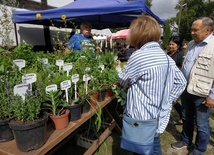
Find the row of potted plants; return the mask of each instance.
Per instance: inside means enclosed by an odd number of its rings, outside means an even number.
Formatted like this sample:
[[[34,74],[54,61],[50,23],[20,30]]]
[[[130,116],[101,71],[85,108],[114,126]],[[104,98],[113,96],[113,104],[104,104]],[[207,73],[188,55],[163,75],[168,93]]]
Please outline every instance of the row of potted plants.
[[[87,50],[79,52],[63,53],[55,53],[33,52],[32,47],[33,46],[23,43],[13,50],[13,51],[1,53],[0,58],[0,96],[2,100],[0,104],[2,111],[0,114],[0,125],[9,126],[13,130],[13,134],[10,130],[9,134],[15,138],[17,146],[21,151],[27,151],[41,147],[46,141],[46,123],[49,115],[51,117],[66,114],[70,116],[70,121],[75,120],[73,113],[66,110],[72,105],[90,105],[90,96],[100,90],[111,88],[117,79],[117,72],[114,68],[116,58],[113,52],[100,53],[98,57],[94,55],[93,51]],[[20,134],[21,133],[21,128],[24,128],[29,122],[31,126],[26,128],[33,128],[36,121],[39,126],[33,133],[27,133],[25,138],[19,135],[15,135],[16,132]],[[0,138],[2,138],[1,142],[11,140],[14,138],[8,138],[4,132],[0,132]],[[32,135],[37,137],[42,142],[38,143],[38,139],[29,137]],[[85,108],[84,112],[88,112]],[[40,131],[44,133],[36,133]],[[80,110],[80,115],[82,111]]]

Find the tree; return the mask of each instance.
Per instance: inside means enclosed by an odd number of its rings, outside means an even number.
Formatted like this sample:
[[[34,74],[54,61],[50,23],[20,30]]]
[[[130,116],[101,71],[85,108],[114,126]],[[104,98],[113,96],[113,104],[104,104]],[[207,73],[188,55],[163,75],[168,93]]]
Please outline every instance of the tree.
[[[153,5],[151,4],[152,2],[152,0],[146,0],[146,3],[149,8]]]
[[[163,46],[162,44],[163,49],[167,49],[169,40],[172,34],[171,35],[170,22],[171,21],[167,20],[164,26],[163,41]]]
[[[205,16],[209,17],[214,18],[214,14],[213,10],[214,6],[214,2],[210,0],[179,0],[179,1],[175,9],[179,10],[176,16],[175,21],[177,24],[178,26],[179,20],[180,17],[180,25],[179,32],[180,37],[182,37],[186,40],[191,40],[191,36],[190,31],[192,23],[194,20],[200,17]],[[186,7],[184,8],[179,8],[183,5],[181,4],[186,4]],[[181,12],[181,17],[180,15]]]
[[[12,48],[14,43],[13,39],[14,35],[13,36],[14,27],[12,22],[11,21],[12,14],[13,10],[14,9],[6,6],[11,6],[16,7],[18,5],[16,1],[17,0],[2,0],[2,5],[0,5],[0,13],[1,11],[0,20],[0,26],[1,24],[0,31],[0,35],[2,40],[1,45],[7,50],[11,49]]]

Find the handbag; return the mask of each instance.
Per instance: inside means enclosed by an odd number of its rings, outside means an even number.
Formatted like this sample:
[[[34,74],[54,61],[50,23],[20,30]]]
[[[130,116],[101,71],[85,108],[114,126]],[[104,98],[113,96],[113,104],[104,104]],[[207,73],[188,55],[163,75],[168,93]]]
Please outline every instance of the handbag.
[[[120,147],[126,150],[137,153],[143,155],[151,155],[153,152],[154,143],[154,139],[156,135],[156,131],[158,127],[158,122],[160,113],[159,112],[157,119],[145,120],[139,120],[132,118],[129,117],[125,115],[123,117],[123,121],[122,119],[123,124],[122,131],[122,136],[121,140]],[[169,67],[168,68],[166,74],[166,78],[164,82],[164,87],[165,85],[166,87],[166,83]],[[162,93],[162,98],[161,102],[160,107],[162,106],[163,97],[165,89],[165,87]],[[169,61],[167,55],[168,65],[169,66]]]
[[[124,115],[123,118],[122,138],[121,140],[120,147],[127,150],[141,154],[145,155],[149,155],[153,153],[153,143],[156,132],[158,121],[157,119],[146,120],[144,121],[131,118]]]

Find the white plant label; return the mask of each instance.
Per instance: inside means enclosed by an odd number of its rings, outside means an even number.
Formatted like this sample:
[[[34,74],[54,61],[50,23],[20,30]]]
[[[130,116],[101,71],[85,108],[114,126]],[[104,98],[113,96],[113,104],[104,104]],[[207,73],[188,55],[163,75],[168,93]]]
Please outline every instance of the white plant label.
[[[72,63],[65,63],[63,66],[63,70],[67,72],[67,76],[69,76],[69,71],[72,69],[73,65]]]
[[[84,74],[83,77],[83,81],[89,81],[91,79],[90,75],[86,74]]]
[[[79,74],[76,74],[72,75],[72,82],[75,83],[79,81]]]
[[[121,67],[121,66],[116,66],[116,68],[115,68],[119,74],[122,70]]]
[[[86,87],[86,93],[87,95],[88,87],[88,82],[91,78],[90,75],[86,74],[84,75],[83,76],[83,81],[85,81]]]
[[[61,69],[61,68],[64,64],[64,60],[56,60],[56,64],[59,68],[60,71]]]
[[[48,64],[48,59],[46,58],[42,58],[43,65],[44,63],[45,65]]]
[[[118,58],[118,56],[115,56],[114,59],[115,62]]]
[[[36,82],[37,78],[36,74],[34,73],[28,73],[30,74],[26,74],[22,76],[22,82],[24,83],[31,84],[35,82]]]
[[[72,81],[75,85],[75,99],[77,99],[77,83],[79,80],[79,74],[75,74],[73,75],[72,76]]]
[[[65,90],[70,88],[71,86],[71,81],[70,80],[66,80],[62,82],[61,81],[60,86],[61,90]]]
[[[14,87],[14,95],[18,95],[22,97],[23,101],[25,100],[25,95],[27,92],[28,87],[29,89],[29,84],[25,83],[20,84],[16,85]]]
[[[61,89],[61,90],[65,90],[66,96],[66,100],[68,104],[68,90],[71,86],[71,81],[70,80],[66,80],[60,83]]]
[[[100,65],[99,68],[101,68],[101,73],[104,69],[104,65]]]
[[[14,64],[19,67],[20,72],[21,70],[21,69],[25,67],[26,63],[27,62],[23,59],[16,59],[12,61],[14,62]]]
[[[86,67],[85,69],[86,73],[88,70],[89,72],[91,68],[90,67]]]
[[[57,85],[55,84],[51,84],[53,85],[48,85],[46,88],[46,94],[49,92],[53,91],[57,91]]]

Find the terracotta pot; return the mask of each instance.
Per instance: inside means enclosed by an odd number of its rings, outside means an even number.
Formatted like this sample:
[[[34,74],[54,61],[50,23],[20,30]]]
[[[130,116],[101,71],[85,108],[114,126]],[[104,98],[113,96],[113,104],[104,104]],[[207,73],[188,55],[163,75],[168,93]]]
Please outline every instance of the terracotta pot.
[[[98,100],[97,102],[98,96],[98,92],[95,93],[90,96],[90,102],[91,106],[96,107],[97,107],[97,104]]]
[[[57,116],[50,115],[50,117],[54,123],[56,131],[57,130],[59,130],[64,128],[68,126],[69,120],[69,112],[70,112],[67,108],[65,112],[63,115]]]
[[[105,97],[110,97],[114,95],[114,94],[111,88],[107,89],[106,88],[106,92]]]

